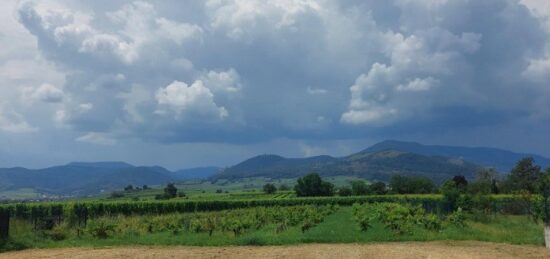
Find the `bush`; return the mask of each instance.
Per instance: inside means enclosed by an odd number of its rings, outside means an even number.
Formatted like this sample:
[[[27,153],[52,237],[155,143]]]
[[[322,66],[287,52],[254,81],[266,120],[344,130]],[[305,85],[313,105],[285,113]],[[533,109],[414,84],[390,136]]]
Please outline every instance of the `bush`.
[[[448,221],[454,226],[462,228],[466,226],[465,221],[465,214],[462,209],[462,208],[459,207],[458,209],[448,216]]]
[[[103,218],[99,218],[88,223],[86,228],[89,234],[93,236],[94,238],[105,239],[109,237],[113,233],[116,226],[116,225],[108,221],[107,219]]]
[[[341,196],[351,196],[352,194],[352,190],[348,187],[341,187],[338,191],[338,195]]]
[[[272,194],[276,192],[277,191],[277,187],[276,189],[275,185],[268,183],[263,186],[263,189],[264,193],[268,194]]]
[[[381,195],[386,194],[387,190],[386,189],[386,184],[383,182],[374,182],[368,186],[369,188],[369,192],[376,195]]]
[[[376,220],[382,223],[390,230],[397,234],[411,233],[414,226],[422,227],[431,230],[440,230],[442,226],[442,222],[436,215],[427,213],[426,214],[425,210],[418,206],[404,205],[396,203],[374,203],[364,205],[354,204],[352,208],[355,220],[359,223],[359,226],[362,231],[367,231]]]
[[[50,236],[48,237],[55,241],[60,241],[66,239],[67,236],[65,232],[65,227],[58,225],[57,225],[46,235]]]

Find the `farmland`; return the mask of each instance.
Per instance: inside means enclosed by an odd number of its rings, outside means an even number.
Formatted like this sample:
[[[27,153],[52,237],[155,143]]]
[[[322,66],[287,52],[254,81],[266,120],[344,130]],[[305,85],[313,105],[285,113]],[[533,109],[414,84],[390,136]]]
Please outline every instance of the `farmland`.
[[[363,243],[393,241],[473,240],[519,244],[544,245],[542,224],[535,222],[525,215],[507,215],[493,211],[483,215],[465,214],[460,225],[453,222],[440,195],[433,194],[421,195],[380,195],[337,197],[315,197],[297,198],[288,191],[268,195],[263,193],[211,194],[208,199],[190,198],[178,198],[166,201],[145,200],[141,201],[92,201],[14,204],[4,205],[2,209],[11,211],[10,237],[2,249],[9,250],[26,248],[81,247],[95,247],[129,245],[182,245],[205,246],[240,245],[279,245],[305,243]],[[424,219],[407,221],[406,231],[396,231],[387,225],[388,221],[381,218],[371,218],[366,230],[358,218],[358,211],[377,211],[367,204],[404,204],[405,208],[420,208],[418,216],[435,221],[436,228],[425,227]],[[491,207],[501,211],[508,203],[521,200],[513,195],[492,195]],[[406,217],[412,213],[404,212]]]
[[[424,178],[395,176],[387,188],[385,183],[352,179],[344,180],[338,185],[321,178],[318,174],[312,173],[298,179],[292,188],[287,187],[291,182],[273,181],[256,179],[247,181],[227,182],[169,183],[163,187],[134,187],[130,185],[109,195],[59,201],[15,202],[0,205],[0,227],[3,231],[0,249],[4,251],[34,248],[97,247],[139,245],[232,246],[239,245],[291,245],[309,243],[362,243],[407,241],[467,240],[538,246],[545,244],[541,219],[545,220],[546,206],[540,194],[525,192],[508,192],[499,195],[482,179],[468,184],[464,177],[457,176],[437,188]],[[265,183],[261,189],[257,188],[258,183]]]

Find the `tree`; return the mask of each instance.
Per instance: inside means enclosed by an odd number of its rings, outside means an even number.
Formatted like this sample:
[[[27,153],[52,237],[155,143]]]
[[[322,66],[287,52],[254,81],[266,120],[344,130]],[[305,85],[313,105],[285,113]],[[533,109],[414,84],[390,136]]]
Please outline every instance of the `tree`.
[[[468,182],[465,177],[461,175],[456,175],[458,176],[454,176],[452,180],[455,184],[456,187],[460,189],[464,189],[468,186]]]
[[[379,182],[373,182],[373,183],[369,185],[369,192],[373,194],[380,195],[381,195],[385,194],[387,190],[386,189],[386,184],[383,182],[377,181]]]
[[[124,190],[127,191],[132,191],[134,189],[133,186],[134,185],[129,185],[125,187]]]
[[[447,180],[441,187],[440,190],[443,195],[445,201],[448,203],[452,210],[458,209],[457,208],[457,204],[463,190],[458,188],[455,181],[451,180]]]
[[[545,247],[550,248],[550,168],[548,168],[544,174],[539,178],[537,185],[537,192],[539,195],[539,197],[534,199],[534,208],[531,212],[536,220],[542,220],[544,224]]]
[[[369,189],[365,182],[361,180],[356,180],[351,182],[351,188],[353,195],[365,195],[369,194]]]
[[[390,180],[390,188],[393,193],[402,194],[418,194],[431,193],[435,190],[435,186],[431,180],[427,177],[415,176],[406,176],[394,175]]]
[[[146,185],[143,185],[142,189],[145,190],[149,189],[150,188]]]
[[[482,169],[478,171],[474,182],[468,184],[468,192],[474,194],[492,194],[490,193],[496,194],[498,193],[497,178],[497,173],[494,169],[490,168],[491,169]]]
[[[164,194],[168,199],[173,198],[175,198],[177,195],[177,189],[174,184],[175,183],[168,183],[166,187],[164,189]]]
[[[334,193],[334,185],[328,182],[323,181],[320,176],[316,173],[311,173],[297,180],[297,184],[294,189],[295,189],[297,196],[332,196]]]
[[[275,185],[268,183],[263,186],[263,191],[267,194],[272,194],[276,192],[277,191],[277,187],[276,189]]]
[[[344,186],[345,187],[341,187],[338,191],[338,195],[341,196],[351,196],[352,194],[353,193],[351,188]]]
[[[510,187],[511,191],[519,191],[524,190],[530,193],[535,193],[537,188],[537,184],[543,175],[540,166],[534,164],[534,160],[532,157],[528,157],[522,159],[518,161],[516,165],[512,170],[508,178],[508,184]]]

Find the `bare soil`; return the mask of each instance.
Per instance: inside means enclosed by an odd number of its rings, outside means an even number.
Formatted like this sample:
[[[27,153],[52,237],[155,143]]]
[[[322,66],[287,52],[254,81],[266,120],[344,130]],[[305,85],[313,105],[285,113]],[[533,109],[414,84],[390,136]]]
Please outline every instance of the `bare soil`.
[[[145,246],[117,247],[91,248],[69,248],[35,249],[4,253],[0,254],[0,258],[90,258],[97,259],[120,258],[259,258],[298,258],[302,259],[313,258],[496,258],[500,259],[511,258],[550,258],[550,250],[542,246],[500,244],[483,242],[467,241],[439,241],[435,242],[412,242],[361,244],[312,244],[285,246],[245,246],[223,247],[200,247],[178,246],[171,247]]]

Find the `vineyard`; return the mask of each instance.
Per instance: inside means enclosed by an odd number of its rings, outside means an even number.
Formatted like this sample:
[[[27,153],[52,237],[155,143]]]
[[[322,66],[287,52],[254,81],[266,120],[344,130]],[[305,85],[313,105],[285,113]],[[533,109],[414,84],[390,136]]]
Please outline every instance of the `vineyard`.
[[[521,236],[516,233],[512,236],[499,234],[502,230],[514,230],[508,225],[519,221],[517,232],[525,231],[524,226],[529,226],[529,233],[539,231],[541,226],[527,220],[526,216],[507,216],[503,214],[522,214],[529,208],[530,202],[519,196],[503,195],[486,196],[486,199],[465,201],[461,204],[471,213],[476,210],[493,219],[484,223],[485,230],[471,228],[465,232],[467,225],[478,224],[477,219],[467,218],[462,210],[454,211],[441,195],[388,195],[317,197],[298,198],[289,192],[280,192],[268,199],[249,199],[244,195],[232,200],[193,200],[189,199],[152,201],[110,201],[28,203],[6,204],[0,206],[0,216],[9,227],[9,238],[1,250],[11,250],[20,247],[40,247],[73,246],[77,244],[158,244],[224,245],[233,244],[279,244],[309,242],[347,242],[387,240],[447,239],[463,239],[462,233],[487,233],[496,241],[540,244],[540,239],[530,239],[533,235]],[[508,226],[500,230],[500,223]]]

